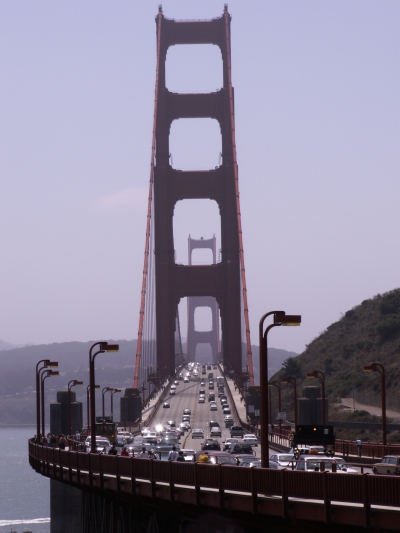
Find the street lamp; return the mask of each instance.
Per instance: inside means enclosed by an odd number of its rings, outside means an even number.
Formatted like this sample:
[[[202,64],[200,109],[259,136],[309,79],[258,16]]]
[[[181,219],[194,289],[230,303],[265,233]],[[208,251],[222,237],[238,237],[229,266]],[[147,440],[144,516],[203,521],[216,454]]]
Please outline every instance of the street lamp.
[[[58,368],[58,362],[53,362],[48,359],[43,359],[38,362],[36,366],[36,407],[37,429],[36,442],[40,444],[40,385],[40,377],[39,373],[42,369],[47,368]],[[39,367],[42,362],[44,366]]]
[[[268,383],[268,387],[272,387],[275,386],[278,390],[278,411],[280,414],[281,410],[281,385],[279,381],[273,381]],[[282,423],[281,418],[279,418],[279,434],[281,434],[281,425]]]
[[[296,378],[292,376],[288,376],[288,377],[282,379],[281,382],[283,384],[289,384],[289,383],[293,385],[294,399],[294,422],[296,427],[298,423],[297,398],[297,391]]]
[[[261,391],[260,395],[261,407],[260,419],[261,425],[261,466],[265,468],[269,466],[269,454],[268,431],[268,359],[267,346],[267,337],[269,330],[276,326],[298,326],[301,322],[301,315],[286,315],[284,311],[273,311],[265,314],[261,317],[259,324],[260,368],[260,387]],[[263,333],[264,319],[273,314],[274,322],[268,326]]]
[[[307,378],[316,378],[320,380],[321,381],[322,395],[322,424],[324,427],[326,422],[326,418],[325,414],[326,412],[325,399],[325,376],[323,372],[315,370],[317,371],[309,372],[306,375]]]
[[[119,393],[122,392],[121,389],[112,389],[111,396],[111,419],[113,422],[113,396],[115,393]]]
[[[109,344],[106,342],[95,342],[91,347],[89,351],[90,384],[91,390],[93,391],[95,384],[95,369],[94,362],[95,358],[99,353],[110,352],[116,352],[120,349],[118,344]],[[96,436],[95,403],[95,394],[90,394],[90,409],[91,431],[91,453],[96,453]],[[93,353],[94,349],[97,345],[98,350]]]
[[[374,372],[372,371],[378,372],[381,376],[381,395],[382,401],[381,399],[382,411],[382,423],[383,443],[386,447],[387,441],[387,437],[386,414],[386,393],[385,374],[385,370],[382,364],[378,363],[373,363],[364,366],[363,369],[364,372]]]
[[[44,380],[48,377],[55,376],[59,376],[59,371],[45,370],[41,375],[41,406],[42,428],[42,435],[44,439],[45,431],[45,411],[44,392]]]
[[[104,387],[102,390],[102,416],[104,422],[105,420],[105,393],[113,390],[112,388],[108,387]]]
[[[72,426],[71,407],[71,391],[72,387],[77,386],[82,386],[84,382],[76,380],[71,380],[68,384],[68,433],[70,437],[72,433]]]
[[[91,384],[87,385],[87,427],[89,430],[90,424],[90,412],[89,408],[90,402],[90,393],[91,395],[90,389],[90,385]],[[100,385],[94,385],[95,390],[100,388]]]

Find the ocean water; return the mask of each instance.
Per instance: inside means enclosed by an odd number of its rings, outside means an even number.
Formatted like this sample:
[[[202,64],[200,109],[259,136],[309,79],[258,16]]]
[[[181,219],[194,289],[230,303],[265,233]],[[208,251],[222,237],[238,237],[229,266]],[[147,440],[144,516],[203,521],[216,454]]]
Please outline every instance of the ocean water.
[[[34,533],[50,533],[50,480],[38,474],[30,467],[28,459],[28,439],[32,437],[37,430],[33,427],[29,428],[0,428],[0,533],[9,533],[14,530],[20,533],[25,529],[30,529]]]

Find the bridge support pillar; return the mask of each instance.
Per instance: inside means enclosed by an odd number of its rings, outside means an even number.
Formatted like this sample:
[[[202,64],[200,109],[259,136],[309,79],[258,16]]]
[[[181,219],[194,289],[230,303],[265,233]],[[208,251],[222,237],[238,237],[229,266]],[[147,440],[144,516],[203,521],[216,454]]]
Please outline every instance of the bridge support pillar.
[[[51,516],[50,533],[82,533],[82,491],[79,489],[56,480],[50,479],[50,512]]]

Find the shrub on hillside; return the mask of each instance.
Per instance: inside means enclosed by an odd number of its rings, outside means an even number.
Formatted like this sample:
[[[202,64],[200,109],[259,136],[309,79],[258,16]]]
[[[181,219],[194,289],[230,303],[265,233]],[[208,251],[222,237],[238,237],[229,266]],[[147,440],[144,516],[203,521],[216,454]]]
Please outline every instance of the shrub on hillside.
[[[382,320],[377,324],[376,329],[380,337],[381,342],[383,342],[397,338],[400,334],[400,317],[390,315]]]

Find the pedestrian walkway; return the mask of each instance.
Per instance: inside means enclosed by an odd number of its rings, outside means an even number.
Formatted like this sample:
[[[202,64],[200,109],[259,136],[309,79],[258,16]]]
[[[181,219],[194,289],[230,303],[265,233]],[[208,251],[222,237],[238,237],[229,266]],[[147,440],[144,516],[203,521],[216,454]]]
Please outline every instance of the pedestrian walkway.
[[[234,401],[241,422],[246,422],[247,418],[246,411],[244,400],[241,395],[233,380],[225,376],[226,380],[228,386]]]
[[[360,403],[354,400],[354,398],[341,398],[341,404],[346,407],[350,408],[352,410],[363,410],[368,412],[373,415],[380,416],[382,415],[382,411],[380,407],[377,407],[365,404]],[[396,421],[400,420],[400,411],[386,410],[386,414],[387,418],[392,418],[396,420]]]

